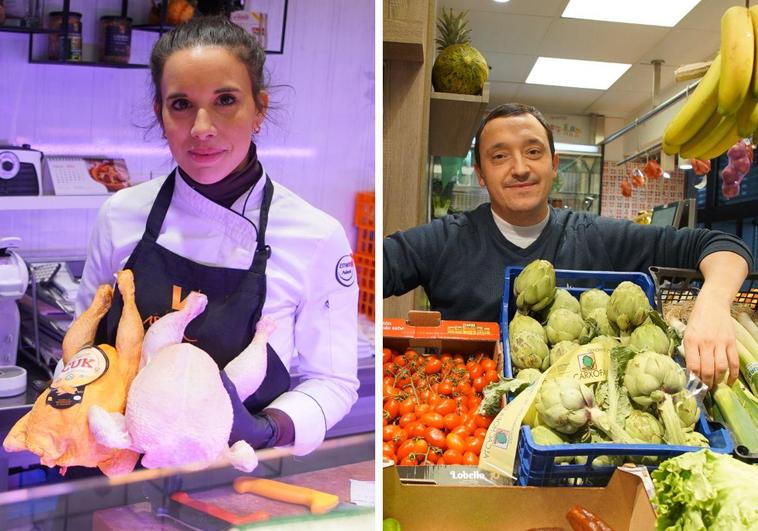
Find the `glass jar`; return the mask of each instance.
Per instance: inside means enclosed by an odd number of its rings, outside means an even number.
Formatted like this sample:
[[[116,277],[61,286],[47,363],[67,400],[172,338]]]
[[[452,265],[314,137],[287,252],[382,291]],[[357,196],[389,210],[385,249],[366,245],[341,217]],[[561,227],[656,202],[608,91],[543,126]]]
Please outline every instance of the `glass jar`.
[[[82,61],[82,25],[81,20],[82,14],[77,12],[69,12],[68,17],[68,32],[65,36],[64,12],[59,11],[49,13],[49,29],[61,32],[59,33],[50,34],[48,42],[48,56],[50,60]],[[66,56],[66,48],[68,48],[68,53]]]
[[[100,18],[100,40],[99,44],[100,56],[100,60],[104,62],[125,64],[129,62],[130,57],[131,29],[132,19],[127,17],[115,16],[104,16]]]

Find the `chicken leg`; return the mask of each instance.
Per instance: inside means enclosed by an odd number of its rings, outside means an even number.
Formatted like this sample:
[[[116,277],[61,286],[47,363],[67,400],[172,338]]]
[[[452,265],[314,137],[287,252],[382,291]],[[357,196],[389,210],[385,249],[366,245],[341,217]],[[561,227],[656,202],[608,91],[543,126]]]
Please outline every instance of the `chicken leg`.
[[[84,347],[93,344],[99,323],[111,307],[113,287],[106,285],[102,285],[98,287],[92,303],[73,323],[65,335],[62,343],[63,359],[64,365],[68,363],[72,357]]]
[[[227,375],[235,385],[239,397],[243,401],[253,394],[261,384],[266,374],[267,368],[267,341],[276,328],[276,322],[269,317],[261,317],[256,325],[256,331],[253,339],[249,346],[239,355],[228,363],[224,370]]]
[[[149,328],[144,337],[140,367],[144,367],[149,361],[152,356],[167,346],[182,343],[185,330],[190,321],[203,312],[207,304],[207,297],[199,292],[191,292],[187,298],[183,308],[163,316],[153,325]]]
[[[136,305],[134,277],[131,270],[126,269],[119,272],[117,276],[118,288],[123,298],[123,307],[117,330],[115,346],[119,356],[119,370],[127,382],[131,382],[139,368],[139,363],[144,335],[144,327]]]

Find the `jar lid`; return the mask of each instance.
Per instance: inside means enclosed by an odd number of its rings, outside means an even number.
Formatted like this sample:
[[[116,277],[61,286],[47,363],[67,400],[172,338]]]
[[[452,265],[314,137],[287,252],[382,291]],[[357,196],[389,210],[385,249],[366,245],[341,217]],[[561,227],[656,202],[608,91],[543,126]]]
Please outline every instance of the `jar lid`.
[[[125,17],[114,15],[107,15],[105,16],[101,16],[100,19],[102,21],[126,21],[130,23],[133,21],[130,17]]]
[[[49,15],[51,17],[58,16],[62,16],[64,15],[64,11],[53,11],[55,12],[50,12]],[[78,12],[69,11],[69,16],[81,18],[82,14]]]

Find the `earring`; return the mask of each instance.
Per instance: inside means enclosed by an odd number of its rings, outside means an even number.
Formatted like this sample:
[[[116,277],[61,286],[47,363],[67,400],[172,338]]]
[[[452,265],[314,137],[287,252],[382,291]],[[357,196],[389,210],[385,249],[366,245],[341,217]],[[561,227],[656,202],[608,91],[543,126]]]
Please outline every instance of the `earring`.
[[[257,123],[253,130],[253,134],[259,134],[261,130],[261,126],[258,124]]]

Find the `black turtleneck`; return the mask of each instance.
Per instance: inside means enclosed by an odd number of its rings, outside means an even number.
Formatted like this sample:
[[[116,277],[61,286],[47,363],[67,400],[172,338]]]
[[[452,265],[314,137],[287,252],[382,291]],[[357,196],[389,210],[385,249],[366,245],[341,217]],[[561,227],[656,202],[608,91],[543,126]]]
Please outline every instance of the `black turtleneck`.
[[[256,184],[263,174],[263,169],[257,157],[255,144],[251,142],[245,165],[239,170],[234,171],[216,183],[210,184],[202,184],[195,181],[179,167],[179,173],[183,180],[191,187],[202,195],[214,202],[228,208],[246,191]]]

